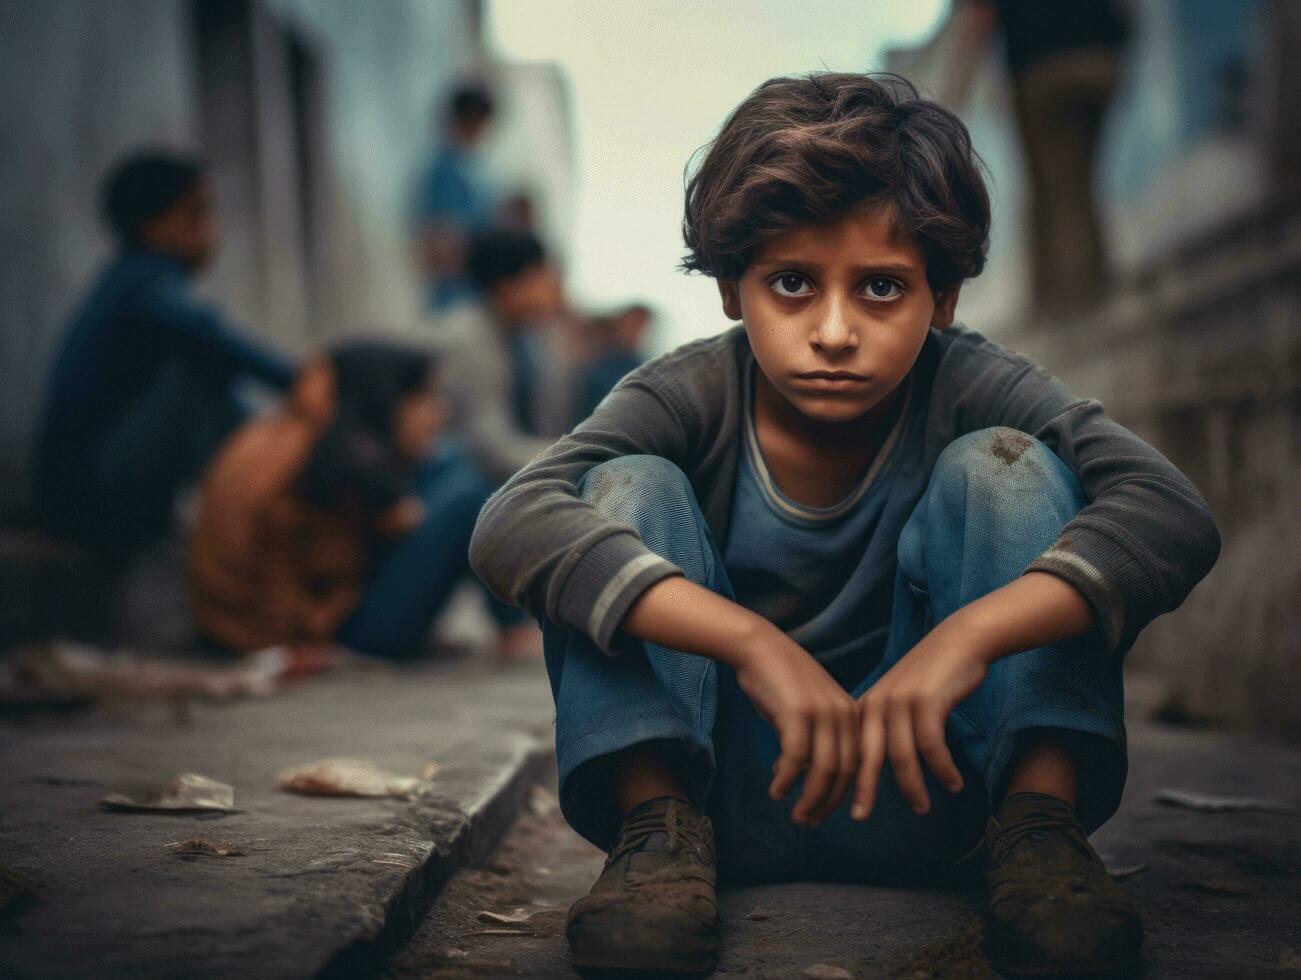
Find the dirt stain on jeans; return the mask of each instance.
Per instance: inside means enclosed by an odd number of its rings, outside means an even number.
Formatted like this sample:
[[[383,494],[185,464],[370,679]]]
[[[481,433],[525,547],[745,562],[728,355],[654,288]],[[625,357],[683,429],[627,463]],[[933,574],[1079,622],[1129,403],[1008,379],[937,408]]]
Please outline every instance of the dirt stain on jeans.
[[[999,431],[995,437],[991,449],[992,454],[1006,465],[1010,465],[1016,462],[1031,445],[1031,439],[1027,436],[1014,430],[1005,429]]]

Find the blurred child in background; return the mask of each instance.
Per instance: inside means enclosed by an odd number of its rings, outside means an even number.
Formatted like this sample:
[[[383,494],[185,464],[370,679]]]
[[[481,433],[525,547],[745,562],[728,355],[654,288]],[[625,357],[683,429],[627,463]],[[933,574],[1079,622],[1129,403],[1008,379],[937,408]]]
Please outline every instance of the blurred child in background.
[[[645,338],[652,324],[653,314],[650,307],[642,303],[633,303],[609,315],[593,318],[590,325],[589,338],[590,359],[583,373],[577,417],[573,420],[575,424],[590,415],[597,405],[622,378],[645,361]]]
[[[465,253],[468,236],[493,226],[499,209],[497,196],[486,175],[480,151],[494,114],[494,101],[489,88],[472,79],[454,88],[438,121],[443,140],[418,190],[414,230],[417,258],[427,283],[430,309],[442,311],[475,295],[474,287],[465,272]]]
[[[224,646],[241,651],[282,644],[337,642],[367,654],[405,659],[421,654],[430,625],[468,569],[466,548],[477,512],[490,491],[489,483],[463,453],[438,443],[446,415],[430,354],[386,342],[351,342],[312,362],[300,375],[283,410],[245,426],[219,451],[203,480],[198,518],[188,543],[187,566],[190,605],[201,631]],[[511,657],[535,641],[536,627],[516,613],[503,618],[502,653]]]
[[[102,209],[119,247],[71,320],[55,360],[37,453],[37,497],[46,529],[91,547],[119,564],[170,529],[176,493],[197,477],[214,449],[245,415],[232,390],[236,381],[250,377],[276,388],[288,387],[294,370],[289,361],[249,339],[216,308],[200,301],[192,291],[192,280],[211,262],[219,242],[211,189],[201,160],[169,151],[145,151],[129,156],[112,170],[102,186]]]
[[[542,435],[538,419],[540,352],[532,337],[549,319],[564,313],[565,305],[560,278],[538,237],[531,230],[495,229],[471,237],[467,253],[467,271],[483,298],[478,302],[463,302],[442,320],[439,344],[447,360],[446,382],[451,404],[451,429],[464,440],[471,455],[496,483],[501,483],[554,441]]]

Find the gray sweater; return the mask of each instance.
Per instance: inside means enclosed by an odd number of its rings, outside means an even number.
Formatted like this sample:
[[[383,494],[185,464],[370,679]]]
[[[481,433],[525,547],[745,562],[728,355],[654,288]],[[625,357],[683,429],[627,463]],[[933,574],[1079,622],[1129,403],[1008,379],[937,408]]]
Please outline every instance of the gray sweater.
[[[467,301],[450,310],[442,319],[435,337],[435,348],[445,360],[439,377],[451,403],[451,429],[464,440],[469,452],[496,483],[504,481],[552,443],[551,439],[541,438],[522,430],[512,414],[513,388],[510,351],[500,328],[479,304]]]
[[[635,454],[662,455],[687,474],[717,544],[724,547],[741,442],[742,378],[754,360],[743,328],[736,327],[716,336],[686,344],[630,373],[585,421],[514,475],[482,508],[470,546],[470,564],[494,594],[564,628],[585,633],[606,653],[617,652],[620,622],[633,602],[654,582],[680,571],[648,549],[630,526],[609,519],[578,497],[577,484],[585,472],[608,459]],[[1210,508],[1192,484],[1163,455],[1106,416],[1099,402],[1077,398],[1043,368],[965,328],[931,329],[913,371],[932,373],[923,463],[928,473],[942,450],[963,433],[1001,425],[1033,435],[1056,453],[1079,478],[1088,503],[1065,528],[1054,545],[1026,569],[1050,572],[1073,584],[1091,603],[1109,651],[1122,655],[1151,619],[1178,606],[1219,557],[1220,537]]]

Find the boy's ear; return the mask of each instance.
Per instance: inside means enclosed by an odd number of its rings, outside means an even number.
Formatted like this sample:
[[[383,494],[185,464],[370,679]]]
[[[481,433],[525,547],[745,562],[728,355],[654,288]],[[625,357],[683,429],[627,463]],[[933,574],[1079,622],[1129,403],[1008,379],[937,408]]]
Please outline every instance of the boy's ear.
[[[954,320],[956,306],[961,288],[960,284],[942,290],[938,290],[934,292],[935,302],[931,326],[943,329],[951,326]]]
[[[742,315],[739,294],[738,281],[719,279],[717,283],[725,316],[734,321],[742,321]]]

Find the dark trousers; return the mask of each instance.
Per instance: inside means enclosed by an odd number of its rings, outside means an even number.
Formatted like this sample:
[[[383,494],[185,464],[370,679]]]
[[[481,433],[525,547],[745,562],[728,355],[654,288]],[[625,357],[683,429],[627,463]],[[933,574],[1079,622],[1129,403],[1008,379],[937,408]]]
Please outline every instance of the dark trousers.
[[[417,480],[416,491],[426,510],[422,525],[392,542],[379,556],[358,607],[337,633],[338,641],[360,652],[392,659],[403,659],[420,655],[432,621],[445,606],[456,584],[471,576],[467,549],[479,510],[493,489],[486,477],[460,447],[448,445],[426,464]],[[486,592],[490,614],[500,627],[527,621],[526,614],[491,597]]]
[[[165,364],[135,400],[85,450],[77,468],[63,474],[57,486],[44,488],[43,510],[51,530],[87,545],[113,562],[121,563],[164,535],[171,527],[176,496],[181,489],[197,480],[215,449],[248,414],[235,396],[229,376],[205,371],[180,360]]]

